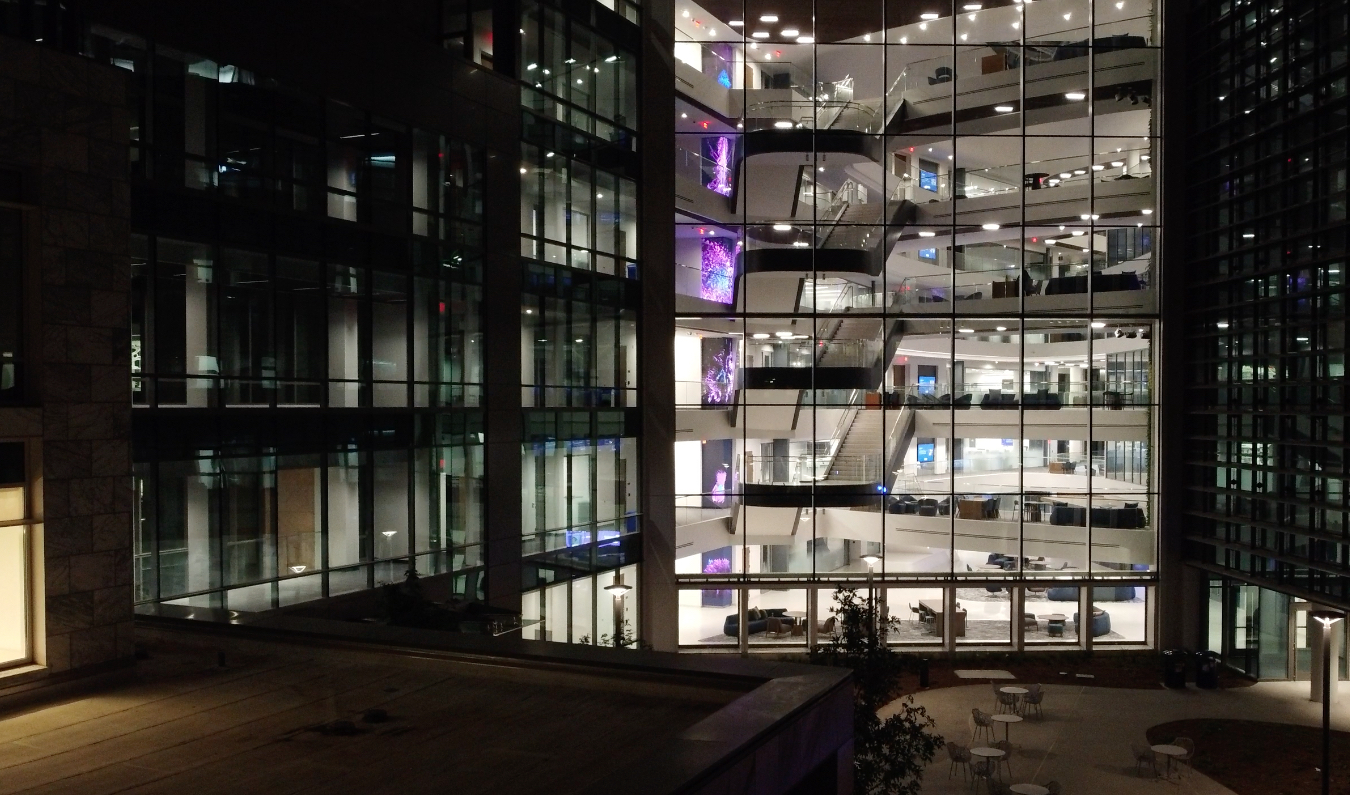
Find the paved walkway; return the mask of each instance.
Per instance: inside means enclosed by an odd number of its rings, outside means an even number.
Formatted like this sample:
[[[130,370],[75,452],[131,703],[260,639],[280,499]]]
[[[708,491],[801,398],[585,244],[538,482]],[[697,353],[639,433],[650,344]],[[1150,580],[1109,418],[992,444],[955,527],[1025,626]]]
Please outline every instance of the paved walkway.
[[[1145,731],[1151,726],[1175,720],[1210,717],[1257,720],[1321,726],[1321,705],[1308,701],[1309,683],[1275,682],[1221,691],[1149,689],[1139,690],[1045,683],[1044,720],[1033,716],[1011,726],[1010,739],[1013,744],[1011,783],[1059,781],[1065,795],[1129,795],[1142,792],[1231,795],[1231,790],[1190,769],[1166,782],[1135,776],[1130,743],[1146,744]],[[915,702],[926,707],[945,738],[970,746],[969,720],[972,707],[993,712],[993,698],[988,681],[972,686],[938,689],[916,694]],[[925,774],[924,794],[971,793],[970,786],[959,771],[949,779],[949,761],[944,748]],[[1333,706],[1333,728],[1350,731],[1350,694],[1342,693],[1340,702]],[[1003,727],[994,725],[1001,740]],[[883,709],[883,717],[894,707]]]

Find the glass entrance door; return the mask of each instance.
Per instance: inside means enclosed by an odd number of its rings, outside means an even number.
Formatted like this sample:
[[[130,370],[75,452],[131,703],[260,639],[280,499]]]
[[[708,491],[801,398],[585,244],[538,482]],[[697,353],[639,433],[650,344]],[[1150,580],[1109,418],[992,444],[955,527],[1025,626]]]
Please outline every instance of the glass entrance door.
[[[1228,593],[1230,604],[1230,642],[1226,651],[1226,664],[1253,676],[1259,675],[1257,668],[1257,654],[1259,646],[1259,633],[1258,590],[1255,586],[1245,585],[1234,582],[1229,586]]]
[[[1290,650],[1291,664],[1295,681],[1309,681],[1311,676],[1311,654],[1310,635],[1308,627],[1308,617],[1309,605],[1305,602],[1296,602],[1291,606],[1293,630],[1290,635]]]

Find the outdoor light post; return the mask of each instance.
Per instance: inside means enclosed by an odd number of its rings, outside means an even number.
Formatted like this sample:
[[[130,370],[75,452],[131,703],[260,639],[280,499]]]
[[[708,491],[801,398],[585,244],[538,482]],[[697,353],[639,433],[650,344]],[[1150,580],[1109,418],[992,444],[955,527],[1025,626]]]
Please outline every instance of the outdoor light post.
[[[1321,791],[1323,795],[1330,795],[1330,744],[1331,684],[1332,680],[1331,667],[1332,662],[1331,647],[1331,630],[1333,625],[1345,617],[1343,613],[1326,610],[1310,611],[1310,616],[1322,624],[1323,685],[1322,689],[1323,723],[1322,783]]]
[[[621,571],[616,570],[614,582],[604,588],[613,595],[614,635],[614,645],[622,648],[623,642],[622,619],[623,615],[622,602],[624,596],[631,590],[631,586],[623,583]]]
[[[868,618],[870,638],[874,645],[878,629],[877,622],[875,593],[873,585],[873,579],[874,567],[882,558],[873,554],[862,555],[862,560],[868,564],[868,589],[869,593],[868,602]]]

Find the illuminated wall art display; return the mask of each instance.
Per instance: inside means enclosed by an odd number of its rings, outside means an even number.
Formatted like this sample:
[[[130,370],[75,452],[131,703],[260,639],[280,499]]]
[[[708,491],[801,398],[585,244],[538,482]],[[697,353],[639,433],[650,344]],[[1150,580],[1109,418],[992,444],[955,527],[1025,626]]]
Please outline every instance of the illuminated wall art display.
[[[700,295],[702,299],[730,305],[734,299],[734,280],[735,258],[732,244],[726,240],[715,238],[706,238],[701,241],[701,280]]]
[[[710,166],[705,170],[706,188],[722,196],[730,196],[732,191],[731,179],[732,145],[731,139],[724,137],[717,137],[703,139],[704,155]]]
[[[729,405],[734,402],[736,386],[736,340],[731,338],[703,338],[701,342],[702,386],[702,405],[707,406]]]

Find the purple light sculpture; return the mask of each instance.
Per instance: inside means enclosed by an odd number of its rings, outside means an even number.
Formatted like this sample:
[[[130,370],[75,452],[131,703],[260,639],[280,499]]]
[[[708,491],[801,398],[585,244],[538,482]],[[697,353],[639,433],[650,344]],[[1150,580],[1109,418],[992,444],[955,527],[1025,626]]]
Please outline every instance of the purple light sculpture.
[[[712,164],[712,180],[705,186],[710,190],[722,196],[730,196],[732,191],[731,180],[731,140],[725,137],[718,137],[706,143],[708,158]]]
[[[700,298],[723,304],[731,304],[734,299],[733,281],[735,260],[732,249],[727,241],[715,238],[704,238],[701,242],[701,281]]]
[[[735,380],[736,368],[736,340],[725,338],[720,340],[705,341],[705,345],[710,342],[714,346],[720,345],[720,349],[713,349],[710,356],[707,347],[704,352],[705,371],[703,375],[702,400],[703,405],[728,405],[734,402],[736,386]]]

